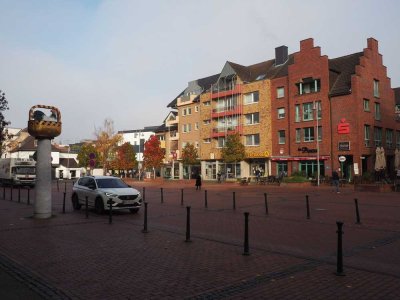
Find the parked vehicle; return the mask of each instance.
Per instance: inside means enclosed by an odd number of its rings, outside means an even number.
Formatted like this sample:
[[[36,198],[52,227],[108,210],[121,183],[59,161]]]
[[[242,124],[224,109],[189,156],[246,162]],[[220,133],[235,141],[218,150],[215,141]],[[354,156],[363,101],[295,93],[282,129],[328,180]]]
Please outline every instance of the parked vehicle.
[[[36,161],[32,159],[28,158],[5,158],[0,160],[0,183],[8,185],[19,185],[34,186],[36,179]]]
[[[112,176],[86,176],[81,178],[73,185],[72,200],[73,209],[78,210],[86,204],[86,196],[88,200],[88,207],[95,209],[97,213],[102,214],[105,210],[109,210],[109,202],[111,200],[112,210],[128,209],[133,213],[137,213],[141,207],[142,201],[141,193],[127,184],[122,179]]]

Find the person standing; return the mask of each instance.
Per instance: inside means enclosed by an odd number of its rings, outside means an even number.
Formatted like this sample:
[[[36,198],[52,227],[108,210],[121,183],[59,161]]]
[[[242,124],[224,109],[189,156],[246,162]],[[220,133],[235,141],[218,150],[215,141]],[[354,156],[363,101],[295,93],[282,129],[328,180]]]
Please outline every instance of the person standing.
[[[332,182],[335,188],[336,193],[340,193],[339,190],[339,175],[337,171],[338,170],[334,170],[332,173]]]
[[[201,186],[202,184],[201,179],[201,175],[199,174],[197,174],[196,178],[195,187],[196,185],[196,190],[201,190]]]

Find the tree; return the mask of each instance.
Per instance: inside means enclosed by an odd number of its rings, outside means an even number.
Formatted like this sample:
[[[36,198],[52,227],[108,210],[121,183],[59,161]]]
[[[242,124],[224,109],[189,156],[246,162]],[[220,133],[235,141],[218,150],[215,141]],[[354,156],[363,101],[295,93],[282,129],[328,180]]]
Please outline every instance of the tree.
[[[227,163],[231,163],[241,161],[245,158],[245,147],[242,143],[240,139],[240,136],[237,132],[236,134],[230,135],[227,138],[225,146],[222,150],[221,153],[221,158]]]
[[[127,142],[116,148],[116,154],[114,159],[111,163],[112,168],[118,170],[130,170],[134,168],[137,164],[136,157],[136,155],[131,144]]]
[[[189,165],[189,167],[198,163],[198,152],[194,145],[195,144],[189,143],[188,142],[182,150],[182,163],[185,165]],[[190,180],[191,173],[190,171],[189,174],[189,178]]]
[[[104,121],[103,128],[97,128],[95,131],[96,140],[95,142],[96,148],[99,154],[99,160],[103,168],[103,175],[105,174],[107,169],[109,166],[109,162],[112,161],[113,157],[115,153],[114,149],[115,150],[118,144],[122,140],[122,136],[118,134],[114,134],[114,130],[113,121],[110,119],[105,119]]]
[[[158,139],[155,135],[153,135],[145,142],[144,146],[144,150],[143,154],[144,158],[144,164],[145,168],[152,169],[154,174],[153,173],[155,179],[155,169],[160,168],[162,164],[163,159],[165,155],[165,151],[160,147],[160,143]]]
[[[93,167],[97,167],[99,166],[99,162],[98,157],[99,159],[99,154],[94,144],[90,143],[85,143],[87,144],[82,145],[78,154],[77,158],[79,162],[79,166],[87,169],[88,168],[90,167],[90,160],[89,155],[92,153],[96,154],[95,155],[95,166]]]
[[[8,102],[5,96],[5,93],[0,90],[0,146],[1,144],[0,151],[0,156],[3,152],[5,147],[4,143],[9,137],[7,129],[5,129],[6,126],[10,124],[10,122],[6,121],[5,122],[5,117],[3,114],[4,111],[9,109],[8,104]]]

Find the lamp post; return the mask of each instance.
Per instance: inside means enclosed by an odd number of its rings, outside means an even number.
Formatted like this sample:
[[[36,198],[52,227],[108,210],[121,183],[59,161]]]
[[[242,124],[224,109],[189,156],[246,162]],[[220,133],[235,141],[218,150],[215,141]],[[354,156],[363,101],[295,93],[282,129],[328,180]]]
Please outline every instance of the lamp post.
[[[319,146],[319,115],[318,117],[319,109],[319,102],[317,101],[315,101],[313,107],[314,111],[315,109],[316,121],[316,139],[317,157],[317,186],[321,185],[320,184],[320,171]]]

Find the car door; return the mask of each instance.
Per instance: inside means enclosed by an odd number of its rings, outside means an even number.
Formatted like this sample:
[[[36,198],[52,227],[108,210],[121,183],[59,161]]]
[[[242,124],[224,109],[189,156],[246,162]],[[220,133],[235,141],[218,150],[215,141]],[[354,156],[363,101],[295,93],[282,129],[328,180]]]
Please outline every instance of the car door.
[[[95,200],[98,194],[97,187],[97,185],[94,179],[95,178],[89,178],[88,182],[86,184],[87,189],[86,190],[86,195],[88,198],[88,203],[89,207],[94,207],[95,203]]]

